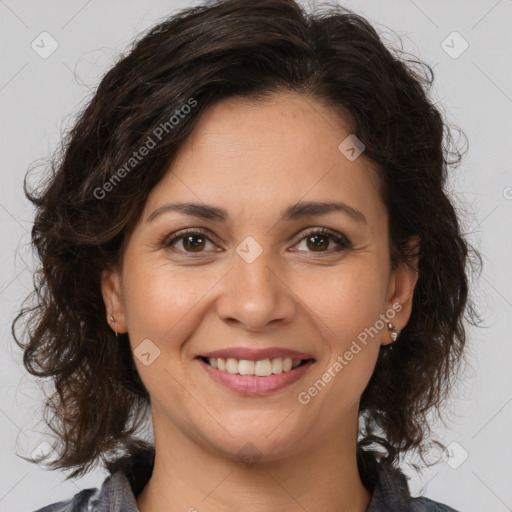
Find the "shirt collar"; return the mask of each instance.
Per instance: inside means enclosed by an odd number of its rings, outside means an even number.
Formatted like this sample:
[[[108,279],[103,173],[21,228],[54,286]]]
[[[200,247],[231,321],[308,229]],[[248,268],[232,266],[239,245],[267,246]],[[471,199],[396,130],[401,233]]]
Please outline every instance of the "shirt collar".
[[[136,501],[136,497],[142,490],[151,476],[154,463],[154,449],[139,451],[129,457],[124,458],[122,463],[118,465],[115,471],[111,469],[111,473],[102,486],[90,499],[92,510],[107,510],[100,507],[107,503],[109,512],[139,512]],[[389,464],[379,463],[376,468],[377,474],[377,479],[373,488],[371,500],[366,512],[396,512],[396,510],[407,510],[410,496],[406,478],[402,472]]]

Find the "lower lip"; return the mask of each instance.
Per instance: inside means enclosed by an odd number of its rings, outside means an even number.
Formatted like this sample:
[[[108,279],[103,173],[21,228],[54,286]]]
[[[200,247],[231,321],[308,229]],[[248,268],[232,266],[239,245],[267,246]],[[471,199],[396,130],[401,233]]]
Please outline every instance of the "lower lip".
[[[219,370],[200,359],[196,359],[205,370],[215,381],[240,394],[247,395],[267,395],[275,392],[295,382],[302,377],[309,367],[313,365],[314,361],[310,360],[295,369],[277,374],[273,374],[267,377],[253,376],[246,376],[238,374],[232,374],[226,371]]]

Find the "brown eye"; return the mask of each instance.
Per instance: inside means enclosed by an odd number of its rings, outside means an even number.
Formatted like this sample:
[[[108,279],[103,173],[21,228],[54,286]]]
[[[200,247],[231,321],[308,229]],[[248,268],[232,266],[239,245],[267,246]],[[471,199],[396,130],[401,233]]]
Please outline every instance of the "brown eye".
[[[167,239],[162,244],[163,248],[174,250],[176,252],[181,252],[187,254],[199,254],[210,251],[205,248],[208,243],[214,246],[213,242],[211,241],[210,237],[200,231],[194,230],[189,230],[184,232],[178,233]]]
[[[301,251],[313,253],[325,253],[330,254],[351,248],[350,242],[342,235],[336,232],[333,232],[325,228],[312,230],[305,234],[299,242],[298,245],[304,243],[305,248],[299,249]],[[334,247],[329,247],[332,241]]]
[[[205,242],[205,238],[199,235],[190,235],[183,238],[183,246],[186,251],[195,252],[200,252],[204,248]]]
[[[329,244],[329,237],[322,235],[315,235],[307,237],[307,247],[310,249],[314,251],[319,250],[324,250],[328,248]]]

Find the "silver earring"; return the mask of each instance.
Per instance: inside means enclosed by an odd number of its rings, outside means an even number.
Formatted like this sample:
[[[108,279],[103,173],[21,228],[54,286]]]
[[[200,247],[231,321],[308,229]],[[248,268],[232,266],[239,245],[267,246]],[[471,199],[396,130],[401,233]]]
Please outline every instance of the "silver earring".
[[[117,321],[111,314],[110,319],[110,320],[112,323],[116,323]],[[114,331],[117,339],[118,336],[118,333],[114,328]]]
[[[393,324],[392,323],[388,323],[388,327],[391,332],[391,338],[392,342],[395,342],[398,336],[399,332],[398,328]]]

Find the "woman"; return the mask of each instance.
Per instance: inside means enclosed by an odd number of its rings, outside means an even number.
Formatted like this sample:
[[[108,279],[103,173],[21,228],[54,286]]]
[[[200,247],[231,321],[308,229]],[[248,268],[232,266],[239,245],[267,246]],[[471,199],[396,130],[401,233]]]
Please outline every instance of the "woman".
[[[308,15],[292,0],[226,0],[188,9],[152,28],[107,74],[69,135],[61,158],[56,158],[52,175],[40,192],[27,192],[37,208],[32,237],[42,263],[36,283],[36,304],[19,313],[29,323],[28,340],[22,342],[25,366],[32,374],[53,379],[56,391],[47,406],[59,456],[50,467],[73,470],[69,477],[82,475],[100,460],[112,473],[100,488],[83,490],[67,501],[44,507],[40,511],[278,511],[452,511],[449,507],[424,498],[412,498],[398,464],[400,456],[413,450],[425,455],[428,438],[427,413],[438,408],[449,389],[465,346],[464,316],[475,318],[468,296],[468,246],[444,186],[448,167],[460,161],[440,112],[427,97],[433,77],[386,48],[366,20],[341,8]],[[139,431],[151,416],[154,442],[145,441]]]

